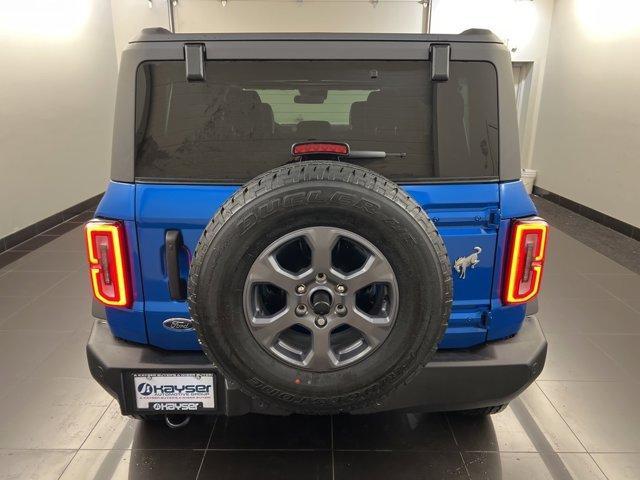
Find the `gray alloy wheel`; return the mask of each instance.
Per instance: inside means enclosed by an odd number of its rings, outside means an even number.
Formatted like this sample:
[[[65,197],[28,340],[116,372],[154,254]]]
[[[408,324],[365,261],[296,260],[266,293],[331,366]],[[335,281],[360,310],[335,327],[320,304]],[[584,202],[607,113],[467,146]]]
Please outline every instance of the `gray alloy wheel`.
[[[245,317],[253,337],[269,353],[287,364],[317,372],[339,369],[367,357],[385,341],[394,325],[398,309],[398,285],[393,269],[382,253],[370,242],[361,236],[342,228],[315,226],[291,232],[272,243],[260,254],[251,267],[246,279],[243,296]]]

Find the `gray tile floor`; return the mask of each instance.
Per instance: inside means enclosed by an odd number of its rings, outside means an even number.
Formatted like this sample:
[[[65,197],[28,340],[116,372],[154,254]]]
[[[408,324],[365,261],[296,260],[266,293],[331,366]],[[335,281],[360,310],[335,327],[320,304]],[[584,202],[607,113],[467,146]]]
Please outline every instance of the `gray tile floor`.
[[[0,256],[0,409],[0,479],[215,478],[219,479],[268,478],[354,478],[593,479],[640,479],[640,272],[636,266],[638,244],[542,200],[535,200],[554,226],[550,237],[549,256],[539,316],[550,342],[548,362],[539,380],[503,412],[489,418],[473,419],[450,415],[418,415],[391,413],[369,416],[203,418],[176,432],[120,416],[116,403],[90,378],[83,349],[91,326],[89,288],[86,279],[80,224],[89,214],[82,215]],[[575,239],[588,236],[591,247]]]

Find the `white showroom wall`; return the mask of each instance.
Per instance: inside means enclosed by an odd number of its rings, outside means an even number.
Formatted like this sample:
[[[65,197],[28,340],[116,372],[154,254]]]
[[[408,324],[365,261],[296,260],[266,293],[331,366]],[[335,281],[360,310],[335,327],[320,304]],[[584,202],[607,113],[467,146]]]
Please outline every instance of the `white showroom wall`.
[[[143,0],[111,0],[111,7],[113,18],[113,25],[118,63],[122,51],[132,39],[138,35],[143,28],[152,27],[163,27],[169,29],[168,11],[167,0],[151,0],[151,2]]]
[[[3,47],[0,53],[2,84],[0,91],[0,142],[0,239],[19,230],[95,195],[104,190],[108,178],[116,78],[116,61],[110,4],[100,0],[41,0],[26,2],[2,1],[0,19],[0,41]]]
[[[389,32],[420,33],[425,28],[427,10],[416,0],[382,0],[376,3],[366,0],[275,0],[228,0],[224,3],[218,0],[179,0],[174,7],[175,31],[180,33],[189,32]],[[167,0],[112,0],[115,36],[118,53],[145,27],[163,27],[169,29]]]
[[[557,0],[554,10],[534,155],[534,166],[538,171],[538,186],[640,228],[640,198],[638,183],[640,176],[640,116],[638,112],[640,102],[640,2],[623,0],[604,2],[592,0]]]
[[[175,9],[175,26],[177,32],[199,32],[203,31],[226,32],[362,32],[420,33],[423,29],[425,9],[415,0],[385,0],[377,2],[371,2],[367,0],[316,0],[294,1],[227,0],[225,5],[220,1],[180,0]]]

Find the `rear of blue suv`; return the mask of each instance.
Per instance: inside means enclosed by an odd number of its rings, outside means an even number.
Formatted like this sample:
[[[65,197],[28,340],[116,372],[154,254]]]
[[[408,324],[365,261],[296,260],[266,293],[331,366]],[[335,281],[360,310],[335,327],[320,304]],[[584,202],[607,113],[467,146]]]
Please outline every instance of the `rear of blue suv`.
[[[93,220],[85,226],[96,321],[87,349],[91,374],[118,400],[123,414],[149,418],[162,414],[304,414],[361,413],[387,410],[496,412],[527,387],[542,370],[547,345],[534,313],[543,270],[547,230],[519,180],[520,159],[509,53],[490,31],[469,31],[459,35],[177,35],[154,29],[144,31],[123,53],[118,90],[111,181]]]

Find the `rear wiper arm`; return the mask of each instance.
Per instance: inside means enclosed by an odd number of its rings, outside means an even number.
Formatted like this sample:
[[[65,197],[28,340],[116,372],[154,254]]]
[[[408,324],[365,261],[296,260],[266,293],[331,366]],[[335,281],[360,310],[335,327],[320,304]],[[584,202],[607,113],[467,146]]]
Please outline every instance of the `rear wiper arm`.
[[[344,158],[352,160],[363,159],[384,159],[390,157],[394,157],[405,158],[407,154],[404,152],[400,153],[396,153],[380,151],[350,151]]]

